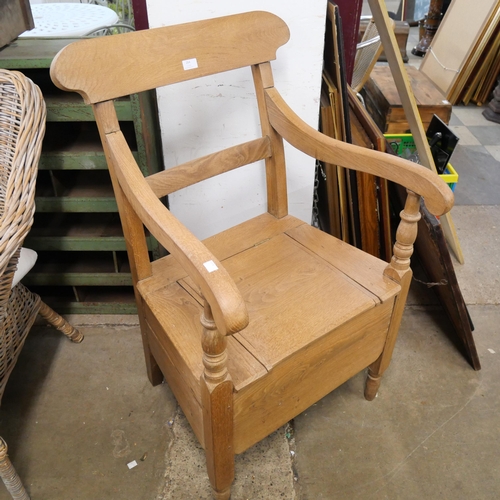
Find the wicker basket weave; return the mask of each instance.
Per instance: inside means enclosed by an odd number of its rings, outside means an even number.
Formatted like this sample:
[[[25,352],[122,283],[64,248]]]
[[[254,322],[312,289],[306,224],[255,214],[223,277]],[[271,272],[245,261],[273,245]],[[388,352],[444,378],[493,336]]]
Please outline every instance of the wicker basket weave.
[[[13,278],[18,264],[21,246],[33,223],[35,207],[35,187],[37,170],[45,128],[46,107],[40,90],[30,79],[18,72],[0,69],[0,403],[8,380],[14,367],[27,335],[31,328],[38,313],[51,324],[67,335],[72,341],[79,342],[84,338],[80,332],[74,328],[45,304],[41,300],[39,296],[31,292],[20,283],[12,287]],[[14,499],[25,500],[29,499],[28,495],[7,456],[7,446],[0,437],[0,476]]]
[[[12,370],[25,339],[36,317],[40,304],[40,298],[34,295],[22,285],[18,285],[11,290],[13,276],[17,266],[21,246],[32,225],[35,208],[34,198],[37,169],[45,127],[45,105],[39,88],[30,80],[20,73],[0,69],[0,340],[0,401],[3,394],[7,380]]]

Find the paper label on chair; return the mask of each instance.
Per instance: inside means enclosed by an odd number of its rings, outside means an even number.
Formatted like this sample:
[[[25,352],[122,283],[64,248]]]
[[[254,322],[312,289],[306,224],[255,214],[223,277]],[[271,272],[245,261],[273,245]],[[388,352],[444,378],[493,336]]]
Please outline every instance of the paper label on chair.
[[[189,70],[198,68],[197,58],[193,58],[191,59],[183,60],[182,63],[184,70]]]
[[[211,260],[209,261],[208,261],[203,264],[209,273],[211,273],[217,270],[218,270],[218,268],[216,264]]]

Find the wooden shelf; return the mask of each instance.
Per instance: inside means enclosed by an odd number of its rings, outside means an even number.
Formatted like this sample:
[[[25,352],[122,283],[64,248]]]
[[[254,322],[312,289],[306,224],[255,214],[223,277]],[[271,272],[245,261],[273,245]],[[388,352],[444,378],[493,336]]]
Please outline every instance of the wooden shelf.
[[[76,39],[19,39],[0,51],[0,68],[20,70],[41,88],[47,107],[47,125],[43,143],[36,188],[36,211],[34,224],[24,244],[37,251],[39,256],[36,265],[23,281],[59,313],[136,313],[131,276],[115,199],[99,135],[91,107],[86,105],[78,94],[60,91],[51,81],[48,69],[53,58],[60,49]],[[163,169],[155,92],[147,92],[115,100],[115,106],[121,128],[132,150],[140,169],[147,175]],[[154,238],[148,237],[148,243],[152,258],[163,256],[165,252]]]
[[[77,38],[49,38],[45,39],[27,38],[18,38],[6,47],[3,48],[0,57],[0,68],[12,69],[25,71],[34,68],[43,68],[48,69],[55,55],[65,46],[82,38]]]
[[[125,252],[114,253],[93,251],[94,252],[39,252],[37,261],[34,267],[22,281],[27,285],[34,285],[47,286],[51,285],[62,286],[128,286],[132,284],[130,270]]]
[[[114,213],[46,213],[38,211],[35,217],[35,223],[33,227],[25,241],[25,246],[39,251],[125,251],[126,247],[118,214]],[[157,246],[151,236],[148,240],[149,249],[152,250]]]
[[[117,212],[117,207],[108,170],[92,170],[70,171],[61,170],[56,172],[48,171],[40,172],[37,181],[35,204],[37,212]]]
[[[78,155],[84,153],[103,153],[98,131],[97,126],[94,122],[81,122],[48,122],[42,148],[42,156],[56,152],[60,154],[73,155]],[[133,122],[125,122],[120,124],[125,137],[134,152],[138,149],[134,126]]]
[[[91,107],[85,104],[82,97],[76,93],[66,92],[61,90],[54,85],[49,74],[45,68],[34,68],[30,69],[24,69],[23,72],[26,76],[35,81],[42,91],[47,108],[47,122],[60,121],[95,121]],[[115,108],[117,111],[118,119],[122,121],[133,121],[132,105],[128,96],[115,101]]]
[[[47,108],[47,120],[54,121],[63,121],[63,122],[76,120],[85,121],[96,121],[91,108],[85,104],[79,95],[67,93],[67,96],[47,97],[45,100]],[[132,112],[129,99],[124,100],[119,100],[115,101],[115,107],[119,120],[123,121],[128,120],[132,120]]]
[[[46,303],[59,313],[64,314],[136,314],[137,311],[132,287],[92,287],[82,286],[78,287],[62,286],[57,287],[31,286],[30,289],[41,295]]]
[[[37,212],[35,219],[35,223],[33,227],[25,241],[25,246],[35,250],[52,251],[91,251],[95,250],[108,251],[122,251],[126,250],[118,214],[114,213],[43,213]]]

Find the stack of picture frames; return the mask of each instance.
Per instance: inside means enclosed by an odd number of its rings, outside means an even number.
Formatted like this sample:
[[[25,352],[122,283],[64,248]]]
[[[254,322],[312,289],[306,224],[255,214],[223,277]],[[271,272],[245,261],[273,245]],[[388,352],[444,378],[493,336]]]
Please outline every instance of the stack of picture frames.
[[[391,217],[399,212],[406,194],[402,188],[370,175],[341,168],[335,165],[321,164],[318,169],[318,221],[321,229],[375,256],[389,261],[392,253]],[[322,132],[334,138],[369,148],[394,154],[383,135],[345,79],[342,40],[342,27],[338,7],[330,0],[328,6],[325,41],[324,72],[321,102],[320,125]],[[472,334],[473,326],[457,280],[442,223],[429,214],[422,203],[421,213],[422,217],[415,247],[415,253],[449,317],[455,343],[474,369],[480,370],[480,363]],[[383,0],[368,0],[392,72],[420,155],[426,159],[426,149],[432,162],[431,155],[402,59]]]
[[[390,213],[387,181],[365,173],[353,171],[331,164],[323,164],[318,178],[320,195],[320,210],[319,217],[320,227],[331,234],[377,257],[390,261],[391,253]],[[334,138],[385,152],[386,145],[385,138],[366,111],[354,92],[346,83],[344,53],[342,46],[341,21],[336,4],[328,3],[323,80],[321,99],[321,128],[324,133]]]
[[[484,104],[488,99],[496,83],[496,79],[500,72],[500,0],[483,0],[479,2],[472,2],[468,0],[456,0],[451,3],[421,64],[420,71],[430,78],[453,105],[462,102],[467,105],[472,101],[479,105]]]

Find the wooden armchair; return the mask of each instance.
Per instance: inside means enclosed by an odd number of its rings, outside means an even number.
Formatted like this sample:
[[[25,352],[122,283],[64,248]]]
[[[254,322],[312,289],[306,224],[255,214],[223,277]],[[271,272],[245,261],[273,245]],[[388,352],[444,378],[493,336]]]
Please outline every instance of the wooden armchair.
[[[26,288],[20,281],[36,261],[36,252],[20,248],[32,225],[35,209],[35,188],[38,164],[45,128],[45,105],[40,89],[29,79],[19,72],[0,69],[0,402],[7,382],[15,365],[26,338],[38,314],[73,341],[82,342],[83,335],[43,302],[39,296]],[[28,495],[8,458],[6,442],[0,437],[0,476],[15,499],[28,500]]]
[[[430,212],[441,214],[452,208],[453,196],[446,184],[429,170],[399,158],[330,139],[307,125],[288,107],[274,86],[270,62],[290,35],[283,20],[265,11],[249,13],[79,42],[67,46],[53,60],[50,76],[61,89],[79,92],[94,109],[117,198],[133,276],[148,374],[152,384],[159,384],[164,376],[206,452],[208,472],[216,499],[229,498],[234,472],[234,455],[244,451],[368,366],[365,397],[373,400],[391,358],[411,278],[410,259],[417,230],[421,194]],[[246,66],[251,66],[263,136],[144,178],[122,134],[112,100],[121,96]],[[323,161],[383,177],[408,187],[408,197],[397,234],[393,260],[389,265],[287,214],[287,192],[283,139],[302,151]],[[164,207],[159,198],[193,184],[258,160],[266,160],[267,212],[201,242]],[[150,263],[144,225],[171,254]],[[182,61],[192,61],[186,70]]]

